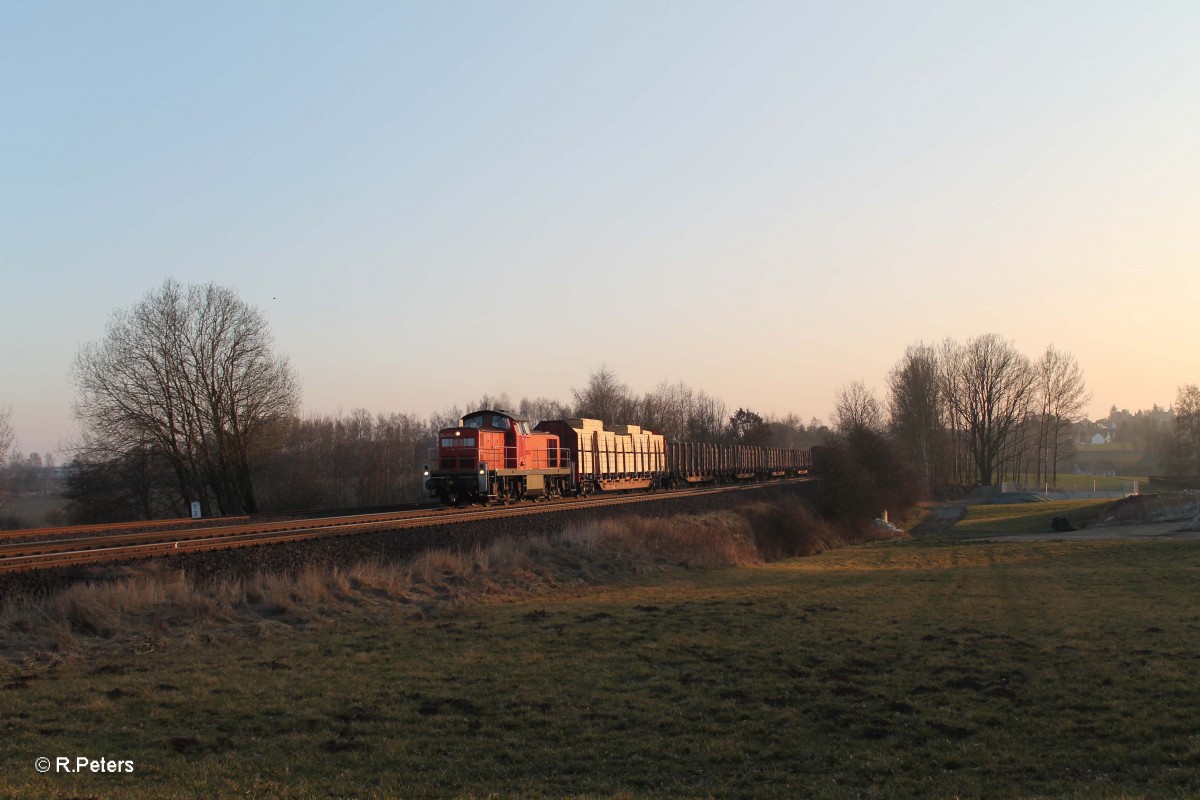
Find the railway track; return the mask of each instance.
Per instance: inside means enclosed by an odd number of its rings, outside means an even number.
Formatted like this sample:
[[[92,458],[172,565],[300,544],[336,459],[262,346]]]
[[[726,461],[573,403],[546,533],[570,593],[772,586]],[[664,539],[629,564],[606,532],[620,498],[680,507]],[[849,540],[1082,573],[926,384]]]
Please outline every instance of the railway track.
[[[369,513],[380,513],[378,509],[348,508],[313,511],[301,511],[284,514],[275,514],[210,517],[199,520],[180,518],[158,520],[19,529],[0,531],[0,543],[46,538],[78,538],[108,534],[158,531],[191,530],[203,528],[226,527],[233,525],[283,521],[304,518],[330,518],[342,516],[356,516]],[[415,503],[400,504],[389,508],[389,512],[430,509],[438,506],[434,501],[424,501]]]
[[[58,529],[42,529],[22,541],[0,541],[0,573],[22,571],[248,547],[367,533],[398,532],[408,529],[557,512],[655,502],[660,500],[726,492],[752,491],[759,488],[807,482],[807,477],[769,483],[678,490],[664,493],[623,495],[519,504],[508,506],[461,509],[424,509],[297,520],[248,522],[242,517],[230,524],[179,527],[179,520],[144,526],[98,526]]]

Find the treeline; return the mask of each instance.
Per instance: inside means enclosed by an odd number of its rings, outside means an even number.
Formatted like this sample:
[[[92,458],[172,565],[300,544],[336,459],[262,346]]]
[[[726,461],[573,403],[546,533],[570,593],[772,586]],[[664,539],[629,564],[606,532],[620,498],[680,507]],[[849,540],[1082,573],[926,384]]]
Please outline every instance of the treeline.
[[[374,415],[360,409],[348,415],[303,418],[296,416],[280,419],[257,445],[246,480],[258,511],[265,513],[326,508],[393,504],[418,500],[421,488],[419,468],[427,448],[433,445],[436,433],[431,423],[405,414]],[[65,490],[69,520],[79,524],[188,516],[194,495],[181,492],[170,458],[150,447],[129,450],[115,457],[95,458],[92,453],[82,454],[70,464]]]
[[[70,518],[82,522],[185,516],[198,503],[204,516],[387,504],[414,500],[422,496],[421,464],[427,461],[439,429],[455,424],[463,412],[487,407],[515,410],[535,424],[543,419],[584,417],[642,425],[678,440],[805,448],[827,441],[832,433],[816,419],[804,423],[799,417],[767,418],[748,408],[731,409],[720,399],[681,383],[662,383],[652,392],[633,392],[603,366],[568,401],[485,396],[465,409],[455,408],[426,420],[402,413],[374,415],[362,410],[335,417],[300,417],[299,380],[285,357],[278,356],[263,313],[241,301],[232,290],[210,284],[182,286],[169,279],[130,308],[114,311],[103,338],[81,348],[72,371],[77,391],[75,410],[82,432],[69,469],[67,493]]]
[[[1112,406],[1107,418],[1093,422],[1088,421],[1079,426],[1080,440],[1085,443],[1098,434],[1108,443],[1127,445],[1140,454],[1136,474],[1141,475],[1172,476],[1183,479],[1200,477],[1200,388],[1193,384],[1178,387],[1174,406],[1163,408],[1155,404],[1151,409],[1132,412]]]
[[[435,440],[438,422],[403,414],[375,415],[358,409],[348,415],[293,417],[279,419],[257,443],[247,476],[248,490],[253,492],[255,507],[262,513],[392,504],[415,501],[421,496],[420,464]],[[67,482],[68,515],[72,522],[89,523],[188,516],[194,495],[181,493],[170,458],[149,447],[128,451],[114,458],[77,457],[70,465]]]
[[[793,415],[782,419],[766,418],[742,408],[731,413],[722,401],[680,383],[661,385],[655,391],[635,395],[605,366],[593,372],[584,388],[573,390],[571,402],[539,398],[514,400],[503,394],[485,394],[476,400],[424,418],[405,413],[373,414],[361,409],[347,415],[291,418],[281,431],[276,447],[260,462],[254,476],[263,510],[366,506],[417,501],[424,496],[421,466],[432,461],[439,430],[456,425],[464,414],[482,408],[505,409],[528,418],[533,427],[543,420],[591,417],[611,423],[628,422],[664,432],[675,439],[801,448],[824,442],[831,432],[816,419],[806,425]]]
[[[1164,463],[1171,475],[1200,480],[1200,387],[1194,384],[1187,384],[1178,388],[1174,411],[1174,420],[1168,434],[1159,439],[1163,454]]]
[[[1049,345],[1036,360],[1028,358],[1007,341],[991,333],[960,342],[948,338],[935,346],[922,343],[909,346],[886,378],[887,394],[882,402],[861,382],[850,383],[838,392],[833,419],[835,427],[843,435],[863,428],[886,434],[915,471],[926,494],[942,497],[976,485],[994,485],[1009,481],[1055,486],[1060,471],[1075,455],[1080,437],[1098,429],[1083,416],[1090,396],[1076,358]],[[1132,415],[1112,409],[1117,441],[1138,440],[1146,446],[1149,460],[1142,465],[1150,472],[1159,466],[1171,475],[1190,477],[1200,475],[1200,388],[1187,384],[1179,389],[1174,409]]]
[[[815,419],[765,417],[680,383],[661,383],[652,391],[634,392],[603,365],[567,400],[491,396],[425,419],[402,413],[300,417],[298,378],[285,358],[276,354],[264,316],[229,290],[209,284],[183,287],[168,280],[131,308],[114,312],[103,340],[82,347],[75,362],[76,412],[83,432],[69,467],[67,492],[71,519],[81,522],[184,516],[196,501],[205,516],[402,503],[422,496],[421,469],[440,429],[455,424],[464,412],[484,408],[515,410],[536,425],[540,420],[587,417],[654,428],[674,440],[802,448],[826,444],[830,474],[844,474],[863,506],[900,507],[918,494],[945,495],[974,484],[990,484],[1026,476],[1051,482],[1075,445],[1072,433],[1089,398],[1076,359],[1050,346],[1035,362],[997,335],[909,347],[887,378],[887,398],[882,402],[860,381],[837,393],[833,431]],[[1177,404],[1171,463],[1193,475],[1200,463],[1200,392],[1186,386]],[[0,423],[0,456],[11,443],[11,428]]]
[[[20,527],[21,521],[9,508],[10,502],[15,497],[52,495],[59,490],[53,454],[42,455],[36,452],[25,455],[18,447],[11,423],[11,412],[7,409],[0,408],[0,531]]]
[[[1097,443],[1123,445],[1138,453],[1139,457],[1131,474],[1146,475],[1183,474],[1184,470],[1173,462],[1172,453],[1176,436],[1175,413],[1172,407],[1163,408],[1155,403],[1151,409],[1132,412],[1112,406],[1107,418],[1092,421],[1087,420],[1077,426],[1077,440],[1082,446]],[[1112,464],[1099,458],[1092,458],[1091,463]]]
[[[848,384],[837,393],[832,429],[814,418],[806,424],[795,415],[767,418],[745,408],[732,409],[718,398],[680,383],[663,383],[650,392],[634,393],[606,366],[592,373],[586,386],[572,390],[570,402],[540,398],[513,400],[504,394],[488,395],[427,418],[405,413],[373,414],[360,408],[347,414],[283,418],[260,445],[250,475],[259,508],[266,512],[405,503],[424,497],[420,466],[430,460],[438,430],[455,424],[464,413],[481,407],[514,410],[535,424],[542,420],[585,416],[614,421],[633,421],[683,440],[804,448],[822,445],[822,469],[832,477],[819,501],[824,512],[837,519],[905,507],[921,496],[956,494],[978,482],[990,457],[994,482],[1035,474],[1047,476],[1074,452],[1074,442],[1087,424],[1080,415],[1087,396],[1075,359],[1050,347],[1037,362],[1025,361],[1008,344],[989,336],[989,341],[910,346],[888,376],[886,400],[882,401],[860,381]],[[170,461],[148,449],[133,451],[117,460],[73,462],[67,490],[71,521],[85,522],[182,516],[189,510],[173,478]],[[1185,386],[1170,416],[1170,443],[1181,475],[1200,462],[1200,390]],[[1000,364],[996,348],[1009,350]],[[1184,447],[1190,430],[1193,448]]]
[[[914,470],[923,492],[936,497],[957,494],[962,488],[1031,478],[1038,483],[1055,481],[1060,467],[1074,452],[1073,426],[1081,421],[1089,396],[1080,367],[1074,357],[1051,346],[1033,361],[997,334],[984,334],[961,343],[949,338],[936,345],[921,343],[909,346],[886,378],[887,396],[882,402],[859,381],[838,391],[834,414],[835,427],[844,434],[864,429],[886,433],[903,458]]]
[[[544,408],[563,414],[557,418],[590,417],[608,421],[627,420],[662,433],[670,440],[798,448],[807,448],[825,441],[831,432],[819,419],[813,418],[806,424],[794,413],[780,418],[769,416],[765,418],[752,410],[740,407],[732,411],[722,400],[682,383],[661,382],[655,390],[639,394],[620,382],[606,365],[590,374],[589,383],[582,389],[572,389],[573,403],[568,405],[551,404],[545,408],[542,401],[518,405],[520,412],[534,420],[555,418],[541,415]]]
[[[258,511],[269,513],[308,509],[371,506],[413,502],[424,497],[421,466],[431,460],[439,429],[456,425],[464,413],[482,408],[506,409],[527,417],[533,426],[542,420],[586,417],[637,424],[663,432],[674,439],[796,448],[807,448],[826,441],[832,432],[816,418],[805,424],[798,416],[765,417],[742,407],[731,412],[725,402],[682,383],[662,383],[656,390],[639,394],[632,391],[605,366],[592,373],[586,386],[572,390],[570,402],[528,397],[515,402],[505,394],[488,395],[426,418],[404,413],[373,414],[361,409],[334,416],[280,416],[253,441],[246,484]],[[82,451],[71,464],[66,491],[70,520],[79,523],[187,516],[193,494],[181,492],[173,457],[152,445],[124,448],[119,454],[96,458],[94,449]],[[204,470],[199,471],[199,485],[204,486]]]
[[[0,460],[0,506],[6,496],[21,496],[50,494],[57,490],[57,473],[54,456],[49,452],[44,455],[36,453],[25,454],[19,451],[12,451],[6,460]]]

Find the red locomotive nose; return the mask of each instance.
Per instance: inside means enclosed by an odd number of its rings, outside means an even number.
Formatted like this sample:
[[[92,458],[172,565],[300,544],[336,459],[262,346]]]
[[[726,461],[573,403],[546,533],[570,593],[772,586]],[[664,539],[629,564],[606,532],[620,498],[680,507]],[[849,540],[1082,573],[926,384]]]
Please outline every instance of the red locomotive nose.
[[[443,499],[469,497],[472,501],[507,500],[529,497],[540,498],[557,496],[572,490],[572,476],[569,461],[560,450],[558,437],[542,432],[532,432],[527,419],[505,411],[483,410],[465,416],[455,428],[440,431],[436,459],[437,469],[427,476],[426,487],[432,494]]]
[[[477,431],[470,429],[444,429],[439,435],[439,444],[437,461],[439,470],[473,470],[478,460],[479,449]]]

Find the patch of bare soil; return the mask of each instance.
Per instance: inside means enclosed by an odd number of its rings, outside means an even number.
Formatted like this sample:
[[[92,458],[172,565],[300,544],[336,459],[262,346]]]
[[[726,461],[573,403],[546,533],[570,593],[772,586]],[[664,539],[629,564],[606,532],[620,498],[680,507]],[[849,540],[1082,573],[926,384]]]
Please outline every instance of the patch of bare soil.
[[[953,501],[931,507],[925,517],[916,525],[911,528],[910,535],[917,536],[934,535],[949,532],[958,521],[964,516],[966,507],[971,504],[966,501]]]

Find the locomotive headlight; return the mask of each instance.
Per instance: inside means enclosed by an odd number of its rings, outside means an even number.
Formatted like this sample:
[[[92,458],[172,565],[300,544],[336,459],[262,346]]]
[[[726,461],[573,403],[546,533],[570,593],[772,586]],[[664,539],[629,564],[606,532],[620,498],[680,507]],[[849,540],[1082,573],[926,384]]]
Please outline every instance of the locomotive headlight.
[[[430,469],[428,465],[423,466],[423,476],[425,477],[429,477],[430,475]]]
[[[483,476],[486,472],[486,469],[482,468],[479,471],[479,475]]]

